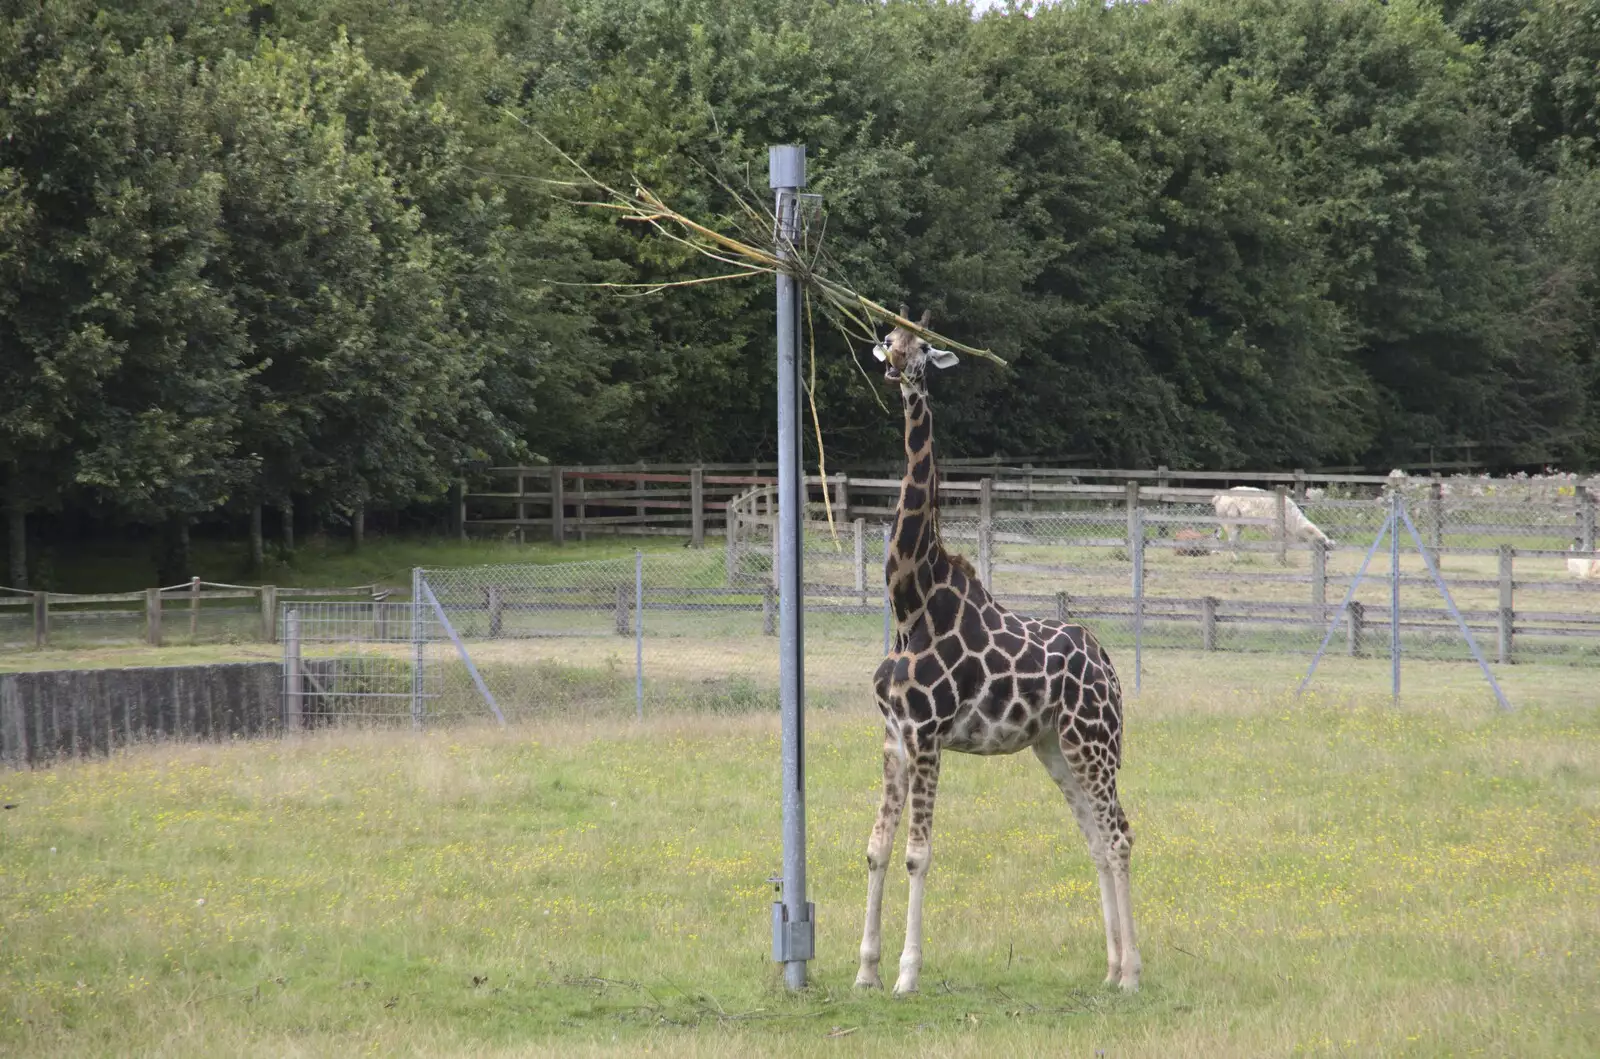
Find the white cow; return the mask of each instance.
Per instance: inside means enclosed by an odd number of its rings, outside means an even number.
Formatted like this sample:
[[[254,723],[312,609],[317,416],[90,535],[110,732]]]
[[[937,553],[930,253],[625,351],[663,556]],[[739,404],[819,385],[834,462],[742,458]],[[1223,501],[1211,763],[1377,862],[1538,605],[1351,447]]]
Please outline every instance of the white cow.
[[[1569,574],[1583,580],[1600,580],[1600,551],[1586,555],[1582,551],[1582,539],[1575,539],[1570,550],[1578,554],[1568,557],[1566,562]]]
[[[1223,520],[1219,530],[1219,536],[1225,535],[1237,558],[1237,550],[1235,544],[1240,526],[1229,519],[1277,519],[1277,497],[1275,493],[1252,487],[1235,487],[1212,497],[1212,503],[1216,516]],[[1305,516],[1293,500],[1285,498],[1284,505],[1285,528],[1293,539],[1304,541],[1318,541],[1325,547],[1332,547],[1336,543]]]

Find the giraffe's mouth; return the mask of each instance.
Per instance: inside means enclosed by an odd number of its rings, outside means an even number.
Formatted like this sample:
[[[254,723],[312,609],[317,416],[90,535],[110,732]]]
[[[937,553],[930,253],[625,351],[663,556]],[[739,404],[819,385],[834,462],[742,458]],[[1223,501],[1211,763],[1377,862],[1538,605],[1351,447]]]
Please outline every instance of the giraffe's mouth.
[[[891,364],[885,369],[885,378],[887,382],[897,382],[901,380],[902,374],[900,370]]]

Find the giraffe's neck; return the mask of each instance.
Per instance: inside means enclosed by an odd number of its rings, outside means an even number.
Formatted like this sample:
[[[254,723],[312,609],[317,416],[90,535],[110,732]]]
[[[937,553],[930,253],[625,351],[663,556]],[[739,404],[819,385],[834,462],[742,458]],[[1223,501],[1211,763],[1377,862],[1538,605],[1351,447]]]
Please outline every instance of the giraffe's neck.
[[[903,628],[920,613],[930,575],[917,576],[919,567],[932,567],[943,551],[935,527],[938,480],[933,451],[932,416],[925,396],[914,393],[904,393],[906,469],[902,484],[886,569],[886,577],[897,622]]]

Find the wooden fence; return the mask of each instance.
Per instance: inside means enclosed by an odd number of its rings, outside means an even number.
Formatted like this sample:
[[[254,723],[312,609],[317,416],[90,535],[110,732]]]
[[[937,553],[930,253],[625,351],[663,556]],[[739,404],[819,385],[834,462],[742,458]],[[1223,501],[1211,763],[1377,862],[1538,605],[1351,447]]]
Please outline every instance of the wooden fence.
[[[125,635],[111,638],[160,646],[177,638],[191,642],[222,637],[204,635],[217,604],[225,604],[230,616],[256,615],[251,620],[230,622],[227,637],[273,642],[277,640],[277,613],[280,600],[295,598],[324,599],[363,598],[381,600],[392,592],[377,585],[324,588],[298,588],[271,586],[243,586],[206,582],[197,577],[181,584],[123,593],[78,594],[20,590],[0,587],[0,624],[9,629],[32,630],[22,635],[0,636],[0,646],[52,647],[52,626],[98,624],[121,627]],[[137,627],[137,636],[128,633]]]
[[[592,534],[687,535],[692,546],[702,546],[707,535],[726,532],[728,503],[753,488],[776,486],[776,465],[754,464],[647,464],[591,466],[529,466],[489,468],[480,479],[485,488],[475,490],[461,483],[456,521],[461,536],[504,534],[526,543],[529,539],[583,540]],[[1333,484],[1376,489],[1390,481],[1386,477],[1311,473],[1174,472],[1164,467],[1151,471],[1047,466],[982,459],[941,459],[941,497],[948,508],[980,503],[982,492],[1027,509],[1040,502],[1128,497],[1133,505],[1211,497],[1220,485],[1251,484],[1271,489],[1280,486],[1292,498],[1304,499],[1308,486]],[[885,465],[805,480],[810,501],[820,504],[826,492],[840,521],[890,519],[901,483],[900,466]],[[1216,482],[1216,487],[1183,489],[1172,485],[1177,481]],[[1110,484],[1085,484],[1081,479],[1100,479]]]
[[[458,522],[460,536],[507,534],[522,542],[543,538],[559,543],[596,534],[688,536],[690,546],[701,547],[710,533],[738,539],[742,527],[771,521],[775,514],[775,478],[764,465],[590,467],[516,467],[491,469],[488,480],[508,488],[473,493],[462,486]],[[1307,488],[1335,486],[1374,493],[1393,483],[1388,477],[1303,472],[1271,473],[1142,471],[1000,465],[993,462],[948,460],[941,464],[940,502],[947,519],[970,517],[989,527],[996,516],[1088,505],[1125,504],[1130,522],[1135,511],[1151,508],[1146,522],[1171,522],[1160,507],[1206,505],[1220,489],[1248,483],[1267,491],[1278,499],[1271,534],[1281,557],[1292,544],[1285,525],[1287,500],[1305,503]],[[808,518],[822,518],[825,498],[836,523],[892,521],[901,481],[899,477],[842,473],[826,477],[807,476]],[[1415,516],[1433,551],[1443,550],[1447,508],[1440,482],[1433,481]],[[1596,497],[1581,483],[1574,489],[1575,535],[1580,551],[1595,551]],[[1501,521],[1495,524],[1450,527],[1455,531],[1510,539],[1551,536],[1548,526]],[[1216,525],[1220,520],[1187,511],[1183,522]],[[1365,501],[1319,500],[1321,506],[1367,506]],[[1227,525],[1258,525],[1260,520],[1227,519]]]

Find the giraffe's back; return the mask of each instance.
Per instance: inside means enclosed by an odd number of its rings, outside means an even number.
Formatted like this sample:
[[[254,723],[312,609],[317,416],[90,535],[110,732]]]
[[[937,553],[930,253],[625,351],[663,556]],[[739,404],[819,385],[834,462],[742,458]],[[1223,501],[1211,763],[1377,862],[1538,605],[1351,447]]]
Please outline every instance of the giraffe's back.
[[[956,585],[935,586],[921,624],[903,642],[889,669],[880,671],[884,692],[890,692],[901,724],[910,739],[934,741],[949,750],[984,755],[1016,753],[1048,738],[1061,738],[1064,749],[1092,745],[1120,761],[1120,688],[1108,655],[1089,631],[1079,624],[1021,617],[1003,607],[977,582],[955,574]]]

